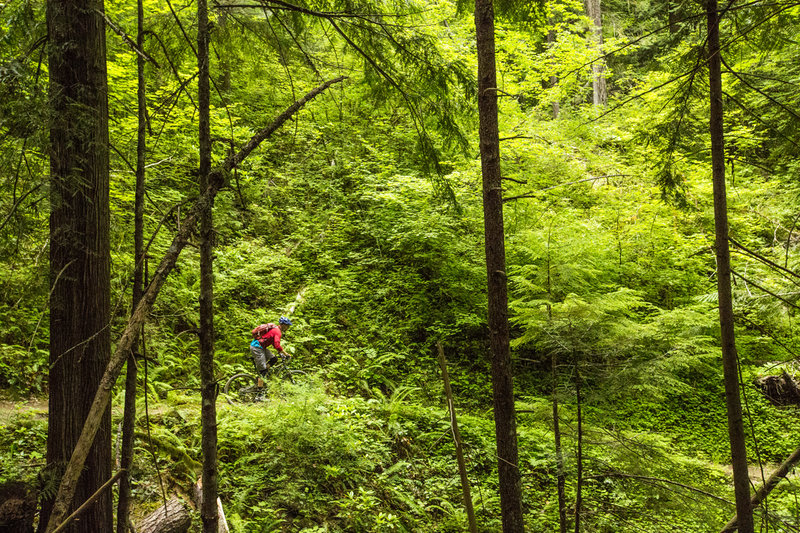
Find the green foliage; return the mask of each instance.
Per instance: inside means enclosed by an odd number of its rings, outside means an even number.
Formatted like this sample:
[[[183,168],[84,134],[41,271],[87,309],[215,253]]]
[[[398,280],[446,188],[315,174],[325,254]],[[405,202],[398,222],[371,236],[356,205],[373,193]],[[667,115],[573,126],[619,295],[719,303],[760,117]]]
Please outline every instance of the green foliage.
[[[34,480],[39,468],[44,465],[45,451],[47,427],[46,416],[42,416],[40,412],[15,406],[10,414],[7,410],[8,406],[3,402],[0,414],[0,462],[4,465],[0,472],[0,483],[17,480]]]
[[[10,388],[18,394],[24,395],[37,394],[44,392],[47,374],[47,359],[48,353],[44,350],[34,348],[30,350],[20,346],[4,344],[0,346],[0,388]]]
[[[251,368],[247,347],[251,327],[289,313],[295,323],[283,340],[298,367],[319,370],[309,386],[287,387],[261,406],[219,405],[221,483],[230,521],[238,531],[463,531],[467,526],[433,347],[442,341],[450,366],[479,521],[486,532],[500,530],[483,257],[480,167],[476,154],[474,24],[466,2],[311,1],[296,3],[313,13],[282,9],[231,8],[217,15],[212,63],[214,159],[217,163],[320,81],[347,73],[348,80],[316,98],[236,169],[215,202],[216,377]],[[667,479],[730,499],[724,466],[729,455],[718,354],[713,232],[702,13],[690,2],[603,1],[603,46],[593,40],[581,1],[496,2],[501,155],[520,449],[528,530],[557,530],[556,473],[551,397],[559,400],[569,500],[575,496],[576,456],[574,370],[579,367],[583,382],[585,531],[596,531],[716,530],[730,510],[701,493],[657,480]],[[798,117],[797,6],[747,5],[728,12],[723,21],[730,228],[734,243],[735,305],[751,461],[779,462],[794,446],[797,425],[793,409],[775,409],[748,383],[778,362],[795,358],[798,296],[792,273],[798,266]],[[44,4],[17,0],[0,7],[0,183],[0,291],[0,386],[16,396],[46,392],[48,314],[46,81]],[[153,463],[179,485],[194,483],[199,465],[197,251],[191,242],[167,282],[145,329],[151,428],[139,398],[134,493],[141,508],[156,506],[161,494]],[[175,16],[193,41],[193,9],[146,0],[148,112],[146,233],[150,275],[198,192],[194,84],[196,61]],[[121,331],[130,304],[135,148],[135,53],[111,31],[108,40],[113,286],[113,338]],[[44,455],[45,421],[34,415],[17,414],[0,431],[2,478],[29,477]],[[609,91],[609,114],[589,106],[593,63],[603,56]],[[131,3],[108,1],[105,10],[118,26],[134,36],[135,16]],[[796,522],[795,490],[780,486],[770,511]],[[552,382],[552,355],[560,362]],[[670,28],[669,8],[679,21]]]

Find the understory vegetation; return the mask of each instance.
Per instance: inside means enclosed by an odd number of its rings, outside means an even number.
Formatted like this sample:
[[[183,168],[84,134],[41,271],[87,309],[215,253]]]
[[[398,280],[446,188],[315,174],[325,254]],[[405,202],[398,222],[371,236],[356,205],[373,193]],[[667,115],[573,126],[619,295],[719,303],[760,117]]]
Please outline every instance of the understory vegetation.
[[[250,329],[286,314],[294,323],[283,338],[295,366],[309,373],[300,383],[273,385],[266,401],[250,404],[217,403],[220,495],[230,528],[237,532],[457,532],[468,527],[436,344],[446,355],[479,531],[501,531],[489,350],[480,160],[477,147],[475,34],[471,15],[449,0],[430,2],[300,2],[313,12],[354,11],[363,15],[333,30],[329,19],[267,7],[219,8],[214,33],[212,120],[216,164],[309,90],[340,74],[349,77],[309,103],[236,169],[214,203],[215,375],[221,387],[235,372],[251,372]],[[557,0],[530,15],[500,11],[496,30],[507,267],[519,448],[526,530],[545,533],[560,530],[553,401],[557,401],[570,529],[581,470],[581,527],[587,532],[717,532],[735,513],[719,338],[708,110],[704,23],[694,2],[604,1],[602,46],[595,41],[581,1]],[[797,60],[800,6],[781,0],[751,3],[723,17],[728,194],[737,340],[748,450],[754,487],[797,448],[800,423],[795,406],[774,406],[753,382],[761,376],[796,373],[800,173],[800,64]],[[24,479],[45,492],[55,490],[44,475],[47,415],[25,402],[48,397],[49,329],[47,94],[44,2],[15,0],[0,5],[0,309],[0,482]],[[133,473],[134,524],[175,493],[189,498],[200,471],[199,248],[191,243],[166,282],[143,331]],[[148,109],[146,235],[149,277],[197,194],[197,124],[192,89],[196,60],[177,21],[193,31],[190,11],[147,0],[147,26],[153,34],[146,73]],[[130,312],[136,143],[136,56],[118,31],[107,30],[111,162],[112,340],[120,337]],[[800,524],[797,477],[792,471],[755,513],[763,531],[796,531]],[[592,62],[603,54],[609,101],[603,106],[592,105]],[[132,36],[135,32],[135,6],[108,0],[108,17]],[[112,406],[115,439],[121,424],[125,380],[118,381]],[[405,13],[374,26],[365,13]]]

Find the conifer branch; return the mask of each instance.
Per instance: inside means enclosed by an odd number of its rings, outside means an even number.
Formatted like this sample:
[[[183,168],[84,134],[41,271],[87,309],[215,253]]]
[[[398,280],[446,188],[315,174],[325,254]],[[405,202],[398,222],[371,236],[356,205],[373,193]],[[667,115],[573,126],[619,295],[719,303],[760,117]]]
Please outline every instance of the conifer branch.
[[[0,224],[0,232],[12,217],[17,210],[20,205],[24,200],[29,195],[40,188],[44,184],[39,183],[21,195],[15,202],[12,206],[9,212]]]
[[[781,108],[795,118],[800,120],[800,114],[799,114],[784,104],[778,101],[768,94],[746,81],[741,75],[728,65],[724,58],[722,58],[723,65],[727,68],[727,72],[731,73],[735,77],[741,82],[748,87]]]
[[[736,504],[726,499],[720,497],[714,494],[696,487],[667,479],[649,476],[629,474],[618,472],[610,472],[602,474],[588,477],[586,479],[602,479],[612,477],[612,478],[633,479],[649,482],[662,483],[676,486],[708,497],[732,506]]]
[[[615,177],[634,177],[630,174],[610,174],[612,175],[607,175],[592,177],[565,183],[558,184],[533,191],[532,192],[516,196],[505,198],[503,200],[504,204],[506,202],[527,198],[535,198],[536,194],[560,187],[578,184],[580,183],[593,181]],[[502,178],[506,180],[511,178]],[[511,181],[517,181],[516,179]]]

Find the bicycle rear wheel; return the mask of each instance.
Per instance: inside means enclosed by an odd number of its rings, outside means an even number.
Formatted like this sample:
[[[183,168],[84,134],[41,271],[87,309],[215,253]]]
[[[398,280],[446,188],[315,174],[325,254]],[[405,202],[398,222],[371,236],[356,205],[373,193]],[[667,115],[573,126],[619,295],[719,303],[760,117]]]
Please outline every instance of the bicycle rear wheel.
[[[247,373],[239,373],[230,377],[224,385],[223,392],[229,404],[253,402],[258,401],[265,396],[265,387],[258,387],[257,379],[254,375]]]

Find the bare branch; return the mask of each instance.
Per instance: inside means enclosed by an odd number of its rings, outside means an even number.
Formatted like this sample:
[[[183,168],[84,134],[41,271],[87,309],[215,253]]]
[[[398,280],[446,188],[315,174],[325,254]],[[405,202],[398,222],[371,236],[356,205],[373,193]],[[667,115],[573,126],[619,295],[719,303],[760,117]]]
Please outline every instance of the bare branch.
[[[126,470],[125,469],[121,469],[111,478],[105,483],[77,509],[69,516],[65,520],[62,524],[53,531],[53,533],[57,533],[65,529],[70,523],[73,520],[89,508],[107,489],[113,485]]]
[[[157,62],[146,52],[138,47],[135,41],[130,37],[127,34],[122,28],[118,26],[108,17],[107,13],[99,10],[94,10],[104,18],[108,26],[124,40],[132,50],[144,59],[152,63],[156,68],[160,68]]]
[[[800,274],[797,273],[787,268],[781,266],[761,255],[749,249],[729,236],[729,241],[738,248],[744,251],[751,256],[769,266],[793,277],[800,279]]]
[[[797,448],[770,476],[765,482],[763,486],[752,496],[750,503],[752,509],[757,508],[767,496],[800,460],[800,448]],[[737,527],[737,516],[734,516],[720,532],[725,533],[736,531]],[[793,531],[798,531],[794,527]]]
[[[41,187],[42,183],[38,184],[21,195],[12,206],[9,212],[4,219],[0,225],[0,232],[12,217],[17,210],[19,206],[26,197]]]
[[[787,305],[796,309],[800,310],[800,306],[796,304],[791,302],[779,295],[754,282],[730,268],[731,273],[743,280],[743,281],[752,285],[760,290],[781,301]]]
[[[800,114],[799,114],[763,91],[746,81],[739,73],[732,69],[722,57],[722,63],[727,69],[727,71],[733,75],[746,86],[755,91],[770,101],[784,110],[796,119],[800,120]]]
[[[507,202],[519,199],[528,198],[534,198],[536,194],[560,187],[572,185],[580,183],[615,177],[633,177],[633,175],[625,174],[613,174],[611,175],[607,175],[592,177],[570,182],[563,183],[540,189],[525,194],[502,199],[504,203]]]
[[[698,488],[671,480],[667,479],[648,476],[628,474],[617,472],[611,472],[589,477],[589,479],[601,479],[609,477],[634,479],[651,482],[663,483],[676,486],[708,497],[732,506],[736,504],[714,494]]]

